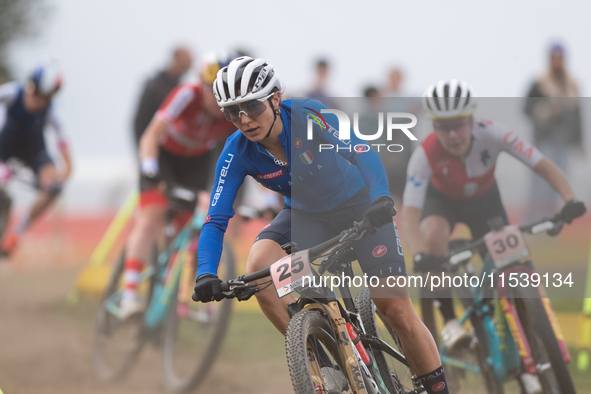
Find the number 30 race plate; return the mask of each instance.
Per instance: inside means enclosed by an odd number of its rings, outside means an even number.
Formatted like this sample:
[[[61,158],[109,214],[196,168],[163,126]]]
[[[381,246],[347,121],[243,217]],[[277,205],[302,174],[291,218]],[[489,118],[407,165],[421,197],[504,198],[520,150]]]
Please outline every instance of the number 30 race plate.
[[[304,250],[285,257],[273,264],[270,269],[272,280],[275,287],[280,298],[291,293],[299,287],[301,287],[304,276],[305,277],[313,278],[313,272],[310,266],[309,250]]]
[[[527,256],[530,254],[524,238],[518,226],[514,225],[510,226],[507,226],[499,231],[492,231],[484,236],[487,248],[494,263],[496,268],[501,268],[509,264]]]

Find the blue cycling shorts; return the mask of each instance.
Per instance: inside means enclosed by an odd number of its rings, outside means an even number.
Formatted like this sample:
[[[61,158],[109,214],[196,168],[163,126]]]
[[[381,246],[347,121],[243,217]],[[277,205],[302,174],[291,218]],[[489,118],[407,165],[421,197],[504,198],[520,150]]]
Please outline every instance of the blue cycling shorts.
[[[359,222],[363,220],[363,213],[370,208],[371,204],[368,191],[364,188],[348,201],[329,212],[315,213],[306,212],[286,206],[272,222],[260,232],[255,242],[265,238],[277,242],[280,246],[290,242],[295,242],[301,251],[319,244],[337,235],[342,231],[352,227],[354,221]],[[369,276],[375,276],[381,278],[392,276],[406,275],[406,268],[398,230],[395,222],[378,228],[377,233],[373,235],[369,234],[355,244],[353,248],[363,272]]]

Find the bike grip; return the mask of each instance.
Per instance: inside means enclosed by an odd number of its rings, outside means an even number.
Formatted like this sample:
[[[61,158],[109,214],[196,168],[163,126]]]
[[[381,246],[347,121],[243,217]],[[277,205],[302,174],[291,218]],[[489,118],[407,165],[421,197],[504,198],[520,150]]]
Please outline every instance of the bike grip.
[[[564,221],[560,220],[556,222],[553,228],[547,231],[547,234],[551,236],[555,236],[558,235],[561,231],[564,225]]]
[[[356,222],[357,227],[360,232],[367,231],[368,229],[373,227],[370,222],[370,221],[366,219],[360,222]]]
[[[223,292],[228,292],[230,290],[229,287],[230,286],[228,282],[229,281],[224,281],[220,283],[220,290]]]

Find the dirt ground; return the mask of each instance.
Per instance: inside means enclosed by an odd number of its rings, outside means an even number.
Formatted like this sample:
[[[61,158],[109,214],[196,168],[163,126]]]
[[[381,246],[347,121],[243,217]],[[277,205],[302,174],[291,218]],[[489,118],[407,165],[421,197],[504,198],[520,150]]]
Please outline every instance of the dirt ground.
[[[146,346],[137,364],[128,377],[112,385],[106,386],[99,383],[94,376],[92,362],[92,347],[94,316],[98,305],[96,300],[83,300],[73,305],[66,301],[68,293],[76,276],[73,270],[38,273],[13,272],[0,268],[0,370],[0,388],[5,394],[88,393],[111,393],[115,394],[140,393],[164,393],[160,380],[160,356],[158,350],[151,345]],[[270,393],[292,391],[284,355],[283,339],[260,314],[240,312],[234,315],[226,343],[208,378],[199,391],[222,393]]]
[[[15,394],[86,393],[141,394],[165,393],[161,383],[160,351],[151,345],[146,345],[141,356],[131,373],[121,381],[107,386],[100,384],[94,376],[92,360],[93,327],[99,300],[91,298],[83,298],[77,303],[68,302],[68,297],[79,270],[70,267],[58,269],[30,270],[15,269],[6,263],[0,263],[0,390],[5,394]],[[245,303],[235,304],[235,310],[222,350],[207,379],[197,392],[260,394],[292,391],[286,363],[283,338],[260,313],[254,299]],[[570,344],[577,336],[577,314],[559,314],[559,319]],[[579,393],[591,393],[591,373],[577,373],[570,365]]]

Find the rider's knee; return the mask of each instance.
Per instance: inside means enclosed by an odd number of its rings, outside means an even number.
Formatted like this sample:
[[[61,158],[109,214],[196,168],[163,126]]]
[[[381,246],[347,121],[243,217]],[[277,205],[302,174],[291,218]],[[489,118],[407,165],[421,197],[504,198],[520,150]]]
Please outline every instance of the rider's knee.
[[[246,275],[249,275],[260,270],[260,269],[264,268],[264,263],[261,258],[255,257],[251,257],[249,254],[249,256],[246,263],[246,267],[245,271]]]
[[[150,236],[153,234],[157,234],[161,227],[163,220],[164,212],[163,208],[161,213],[159,209],[146,209],[144,210],[140,210],[138,217],[134,226],[134,232],[146,236]]]
[[[251,274],[267,267],[282,258],[286,256],[286,254],[276,242],[267,239],[263,239],[256,242],[251,249],[246,264],[246,274]]]
[[[52,182],[42,188],[44,192],[48,194],[51,198],[55,198],[57,197],[61,194],[63,187],[63,183],[61,182]]]
[[[421,238],[426,248],[428,253],[445,253],[445,249],[447,245],[447,240],[449,233],[449,225],[446,223],[439,223],[435,222],[434,225],[422,225],[420,228],[420,232]]]

